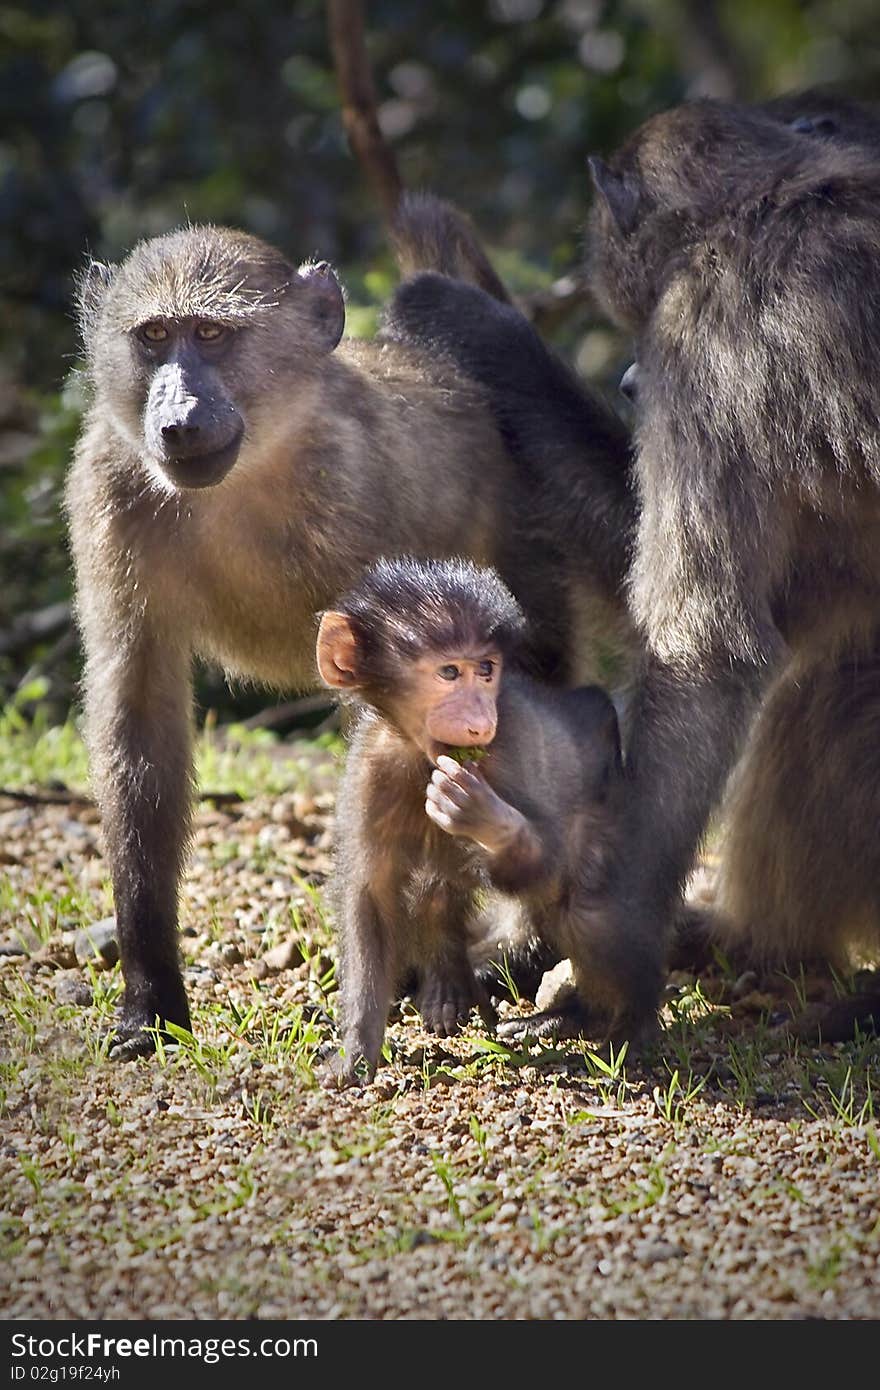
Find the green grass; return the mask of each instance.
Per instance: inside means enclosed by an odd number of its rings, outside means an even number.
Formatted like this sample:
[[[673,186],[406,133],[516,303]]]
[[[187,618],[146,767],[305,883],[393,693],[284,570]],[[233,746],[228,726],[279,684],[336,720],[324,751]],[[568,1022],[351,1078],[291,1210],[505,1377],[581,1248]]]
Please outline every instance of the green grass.
[[[316,773],[333,771],[344,746],[338,734],[328,733],[289,744],[268,730],[250,730],[239,724],[228,724],[218,730],[209,717],[196,739],[195,758],[199,789],[236,794],[245,799],[261,794],[274,795],[305,790],[313,783]],[[89,783],[87,755],[76,716],[61,725],[49,724],[44,707],[38,703],[47,686],[41,678],[20,689],[13,700],[0,709],[0,787],[19,789],[61,786],[87,795]]]
[[[880,1045],[874,1038],[814,1048],[740,1009],[723,968],[670,991],[660,1041],[643,1057],[578,1041],[507,1046],[488,1033],[476,1015],[458,1038],[425,1039],[411,1004],[404,1002],[388,1028],[376,1088],[325,1098],[319,1084],[322,1058],[334,1044],[337,989],[335,934],[324,888],[299,872],[297,856],[260,839],[235,812],[220,838],[198,848],[215,879],[206,901],[185,904],[185,955],[210,981],[192,988],[193,1030],[157,1037],[157,1056],[121,1066],[108,1060],[110,1029],[122,986],[120,968],[83,970],[94,997],[90,1008],[57,1003],[51,958],[65,934],[112,911],[109,885],[70,871],[0,873],[0,922],[35,935],[48,963],[5,961],[0,970],[0,1117],[28,1131],[5,1172],[14,1201],[0,1221],[2,1248],[15,1258],[37,1239],[60,1270],[85,1230],[101,1262],[180,1258],[204,1233],[239,1229],[246,1246],[254,1212],[274,1192],[273,1221],[262,1247],[275,1272],[307,1262],[313,1287],[338,1284],[334,1261],[419,1260],[419,1246],[441,1242],[473,1272],[508,1241],[550,1266],[589,1230],[642,1239],[690,1191],[676,1170],[681,1158],[713,1165],[701,1183],[751,1160],[764,1117],[800,1145],[810,1135],[810,1171],[792,1178],[782,1164],[738,1190],[737,1207],[746,1223],[757,1220],[765,1196],[808,1219],[816,1209],[818,1184],[840,1153],[870,1174],[880,1173],[876,1096]],[[315,771],[333,769],[338,739],[288,745],[267,734],[215,728],[209,726],[198,744],[204,786],[248,796],[312,791]],[[57,781],[84,787],[85,757],[75,724],[53,731],[16,709],[3,715],[1,781],[31,787]],[[804,1242],[801,1271],[814,1293],[840,1292],[860,1251],[876,1238],[867,1227],[851,1236],[833,1226]],[[242,860],[255,875],[282,871],[293,885],[290,898],[264,901],[253,936],[224,904],[226,865]],[[382,1215],[368,1227],[313,1220],[315,1173],[330,1173],[343,1188],[356,1182]],[[204,1285],[230,1294],[240,1315],[257,1316],[243,1268],[207,1263]],[[292,936],[303,961],[281,975],[251,977],[251,960]],[[418,1175],[372,1192],[369,1173],[419,1149]],[[223,1177],[199,1170],[199,1153],[230,1144]],[[796,1005],[807,1000],[808,979],[795,971],[785,984]],[[609,1161],[597,1172],[582,1165],[584,1154],[600,1149]],[[432,1130],[408,1123],[434,1111],[446,1118]],[[186,1157],[174,1168],[178,1130],[186,1135]],[[232,941],[244,954],[230,963],[222,949]],[[95,1097],[97,1121],[80,1118]],[[515,1264],[505,1276],[511,1288],[521,1274]]]

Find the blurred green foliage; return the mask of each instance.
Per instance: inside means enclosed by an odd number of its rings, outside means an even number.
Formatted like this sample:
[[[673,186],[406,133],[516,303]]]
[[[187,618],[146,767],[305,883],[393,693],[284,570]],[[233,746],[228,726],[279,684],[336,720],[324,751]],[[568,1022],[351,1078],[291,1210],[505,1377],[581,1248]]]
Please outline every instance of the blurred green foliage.
[[[344,137],[321,0],[264,0],[250,6],[225,0],[153,0],[147,5],[94,0],[18,3],[0,4],[0,255],[4,301],[0,324],[0,695],[29,677],[45,646],[3,651],[2,636],[17,615],[56,602],[70,591],[58,495],[78,419],[73,279],[86,254],[117,259],[137,240],[190,219],[235,223],[276,242],[295,259],[318,253],[339,266],[350,295],[349,331],[370,334],[395,278],[377,211]],[[367,0],[367,21],[383,131],[396,151],[405,183],[449,195],[473,215],[509,284],[524,293],[576,269],[587,202],[586,156],[611,149],[651,111],[696,94],[757,98],[817,82],[841,82],[853,93],[871,95],[880,74],[880,27],[875,0],[443,0]],[[582,309],[553,332],[583,372],[602,378],[619,363],[620,345]],[[71,694],[75,654],[51,674],[63,701]]]

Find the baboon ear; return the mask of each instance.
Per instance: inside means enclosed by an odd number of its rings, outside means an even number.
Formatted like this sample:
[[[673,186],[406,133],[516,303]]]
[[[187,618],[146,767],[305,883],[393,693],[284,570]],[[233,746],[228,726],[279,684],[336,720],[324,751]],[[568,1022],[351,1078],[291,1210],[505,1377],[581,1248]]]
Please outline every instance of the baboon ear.
[[[317,666],[321,678],[327,686],[337,689],[352,689],[360,683],[358,642],[351,621],[347,615],[329,610],[322,615],[317,638],[316,651]]]
[[[77,282],[77,300],[79,324],[84,338],[88,337],[89,332],[103,305],[107,292],[116,272],[116,266],[92,260],[80,275]]]
[[[310,318],[313,329],[313,345],[318,352],[329,353],[336,347],[343,333],[345,322],[345,308],[342,288],[331,266],[325,261],[303,264],[298,270],[296,278],[302,292],[302,303]]]
[[[618,229],[625,236],[629,235],[637,224],[640,195],[638,183],[628,175],[616,174],[600,157],[592,156],[588,161],[593,183],[597,193],[602,198]]]

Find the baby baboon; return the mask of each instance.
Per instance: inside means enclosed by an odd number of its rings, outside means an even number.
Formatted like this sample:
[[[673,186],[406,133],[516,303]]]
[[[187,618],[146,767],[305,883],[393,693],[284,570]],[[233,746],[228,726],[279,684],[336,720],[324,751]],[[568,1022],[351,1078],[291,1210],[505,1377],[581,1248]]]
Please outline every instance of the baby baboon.
[[[566,681],[574,664],[573,617],[588,586],[566,568],[564,541],[533,521],[540,469],[529,470],[506,452],[480,390],[435,354],[400,343],[342,343],[343,297],[333,272],[323,263],[295,270],[278,251],[255,238],[224,228],[192,227],[140,244],[119,267],[91,266],[82,285],[81,320],[92,396],[65,494],[76,570],[78,613],[86,650],[85,696],[88,744],[112,871],[125,989],[118,1034],[121,1055],[149,1050],[155,1018],[188,1027],[189,1014],[177,957],[176,926],[179,881],[187,845],[192,792],[190,667],[194,655],[218,661],[229,671],[281,690],[315,684],[313,616],[383,553],[466,554],[506,575],[534,626],[527,658],[546,679]],[[424,244],[424,203],[413,226],[413,258],[437,254],[438,240]],[[481,254],[469,233],[456,240],[455,262]],[[405,205],[396,232],[403,244],[408,226]]]
[[[589,979],[590,1000],[599,1005],[593,1025],[601,1031],[605,958],[616,950],[589,928],[594,901],[601,895],[609,867],[604,822],[614,823],[621,771],[616,715],[609,699],[597,686],[562,692],[532,680],[519,664],[524,622],[519,606],[494,572],[461,560],[423,562],[405,558],[377,563],[320,623],[316,662],[323,681],[361,710],[337,804],[337,864],[343,1054],[335,1074],[344,1083],[374,1076],[393,992],[415,971],[415,1000],[428,1028],[445,1036],[457,1028],[476,1004],[488,1015],[489,1001],[475,978],[468,959],[469,930],[480,890],[494,887],[521,900],[532,934],[572,961],[578,989]]]

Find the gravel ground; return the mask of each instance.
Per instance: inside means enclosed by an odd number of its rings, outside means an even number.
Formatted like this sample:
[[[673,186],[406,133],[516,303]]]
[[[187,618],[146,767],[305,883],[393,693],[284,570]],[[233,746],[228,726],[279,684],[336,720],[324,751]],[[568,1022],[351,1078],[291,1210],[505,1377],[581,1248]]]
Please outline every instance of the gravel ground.
[[[812,979],[672,978],[665,1040],[656,1057],[609,1078],[583,1045],[498,1052],[480,1027],[444,1044],[426,1037],[406,1002],[388,1028],[393,1060],[364,1092],[331,1093],[317,1086],[312,1063],[331,1032],[334,945],[315,890],[326,876],[332,829],[332,782],[310,792],[200,811],[183,910],[183,948],[198,1042],[129,1064],[108,1061],[102,1031],[119,984],[118,967],[78,962],[76,931],[110,912],[96,813],[90,806],[23,805],[0,799],[0,981],[4,1120],[0,1156],[0,1308],[5,1319],[81,1319],[486,1319],[877,1318],[880,1314],[880,1145],[870,1086],[880,1063],[880,1043],[807,1048],[772,1023],[805,1000],[828,994],[829,981]],[[710,896],[711,864],[697,883]]]

